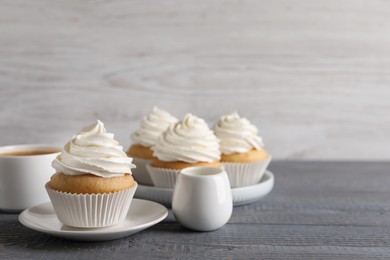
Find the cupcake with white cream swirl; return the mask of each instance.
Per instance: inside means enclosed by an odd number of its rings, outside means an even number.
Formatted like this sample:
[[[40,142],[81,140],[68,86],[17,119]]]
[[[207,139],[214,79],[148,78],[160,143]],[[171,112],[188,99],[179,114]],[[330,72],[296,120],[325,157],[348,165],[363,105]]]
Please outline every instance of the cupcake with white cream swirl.
[[[137,168],[133,171],[134,177],[139,183],[147,185],[153,185],[152,180],[148,172],[145,167],[150,161],[153,157],[153,151],[150,147],[154,146],[157,140],[162,133],[172,124],[178,122],[177,118],[173,116],[168,112],[153,106],[152,112],[148,116],[143,118],[138,129],[131,135],[132,143],[127,152],[127,154],[133,158]]]
[[[46,188],[56,213],[59,219],[63,224],[71,226],[87,228],[111,226],[122,222],[125,218],[129,209],[133,196],[137,187],[137,183],[133,179],[131,170],[136,166],[132,162],[132,158],[129,158],[111,133],[107,133],[102,122],[97,119],[97,122],[83,129],[68,142],[64,147],[60,155],[53,161],[52,165],[56,172],[46,185]]]
[[[251,185],[258,183],[264,174],[268,165],[271,160],[271,156],[265,151],[262,139],[258,134],[258,129],[247,119],[239,116],[238,112],[234,112],[230,114],[222,116],[219,121],[215,124],[214,129],[216,136],[220,139],[221,159],[227,173],[232,187],[239,187]]]
[[[155,186],[167,188],[173,188],[175,183],[177,174],[184,168],[195,166],[202,166],[221,167],[220,160],[219,140],[203,119],[196,117],[188,113],[181,121],[174,124],[164,131],[157,141],[155,146],[152,147],[154,156],[148,168]]]

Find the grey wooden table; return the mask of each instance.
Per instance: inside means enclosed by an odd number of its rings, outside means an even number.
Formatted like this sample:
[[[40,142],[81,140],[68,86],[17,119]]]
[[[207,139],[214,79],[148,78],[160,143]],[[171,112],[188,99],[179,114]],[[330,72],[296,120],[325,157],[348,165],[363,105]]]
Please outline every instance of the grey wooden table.
[[[275,174],[275,188],[267,197],[256,203],[235,208],[229,223],[219,230],[212,232],[192,232],[181,227],[171,216],[166,221],[134,235],[117,240],[105,242],[78,242],[57,238],[28,229],[17,222],[17,214],[0,213],[0,258],[25,259],[31,258],[35,259],[62,258],[72,259],[131,258],[155,259],[160,258],[284,258],[300,259],[304,258],[319,259],[357,259],[390,258],[390,162],[311,162],[278,161],[271,163],[270,170]]]

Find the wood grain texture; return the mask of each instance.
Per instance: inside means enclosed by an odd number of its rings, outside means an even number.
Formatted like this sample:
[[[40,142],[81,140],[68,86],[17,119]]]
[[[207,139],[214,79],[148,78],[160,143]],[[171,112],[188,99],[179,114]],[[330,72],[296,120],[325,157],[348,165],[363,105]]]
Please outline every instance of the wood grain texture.
[[[215,232],[195,232],[182,228],[171,216],[165,221],[132,236],[113,241],[95,243],[70,241],[49,236],[26,228],[18,223],[16,214],[0,213],[0,258],[21,259],[89,259],[93,258],[138,259],[238,259],[390,259],[390,213],[389,190],[390,180],[389,176],[390,162],[318,162],[274,161],[270,167],[275,176],[275,188],[267,197],[255,203],[234,208],[233,214],[227,225]]]
[[[376,0],[319,1],[299,0],[293,2],[282,0],[272,1],[228,0],[183,2],[176,0],[153,1],[125,0],[97,1],[1,0],[0,16],[0,145],[20,143],[52,143],[62,145],[80,128],[99,118],[126,148],[130,143],[130,133],[136,129],[142,117],[148,114],[155,104],[181,118],[187,111],[204,118],[212,125],[220,115],[237,110],[258,126],[268,148],[275,158],[302,159],[389,159],[390,149],[388,143],[390,100],[390,24],[390,9],[386,1]]]

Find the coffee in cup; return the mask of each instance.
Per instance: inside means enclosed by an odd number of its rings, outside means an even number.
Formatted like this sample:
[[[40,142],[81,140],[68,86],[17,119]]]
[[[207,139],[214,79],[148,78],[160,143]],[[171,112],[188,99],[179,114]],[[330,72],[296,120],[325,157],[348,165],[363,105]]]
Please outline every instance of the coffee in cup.
[[[50,200],[44,187],[46,183],[54,172],[54,170],[51,166],[52,162],[60,152],[61,148],[49,145],[20,145],[4,146],[0,147],[0,211],[16,212]]]

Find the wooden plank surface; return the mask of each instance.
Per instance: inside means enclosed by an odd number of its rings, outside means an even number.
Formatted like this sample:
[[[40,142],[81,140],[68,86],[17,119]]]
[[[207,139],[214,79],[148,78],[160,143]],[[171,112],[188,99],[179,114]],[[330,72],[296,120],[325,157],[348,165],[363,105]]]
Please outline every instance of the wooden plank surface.
[[[316,162],[274,161],[270,167],[275,176],[275,188],[266,198],[253,204],[236,207],[228,224],[215,232],[193,232],[183,228],[171,218],[147,230],[119,240],[95,243],[70,241],[45,235],[22,226],[17,220],[17,215],[0,213],[0,258],[25,259],[31,258],[38,259],[82,259],[114,257],[120,259],[197,258],[201,259],[210,258],[306,259],[390,259],[390,213],[389,190],[390,180],[389,176],[390,162]]]
[[[125,147],[130,145],[130,133],[136,129],[142,117],[148,114],[155,104],[180,117],[189,112],[205,118],[211,125],[223,114],[237,110],[257,125],[270,152],[278,159],[388,159],[390,152],[388,143],[390,99],[390,11],[387,1],[377,0],[314,1],[308,0],[287,1],[215,0],[184,1],[175,0],[153,1],[126,0],[66,1],[36,0],[1,0],[0,12],[0,145],[22,143],[51,143],[62,145],[79,129],[97,118],[101,119]]]

